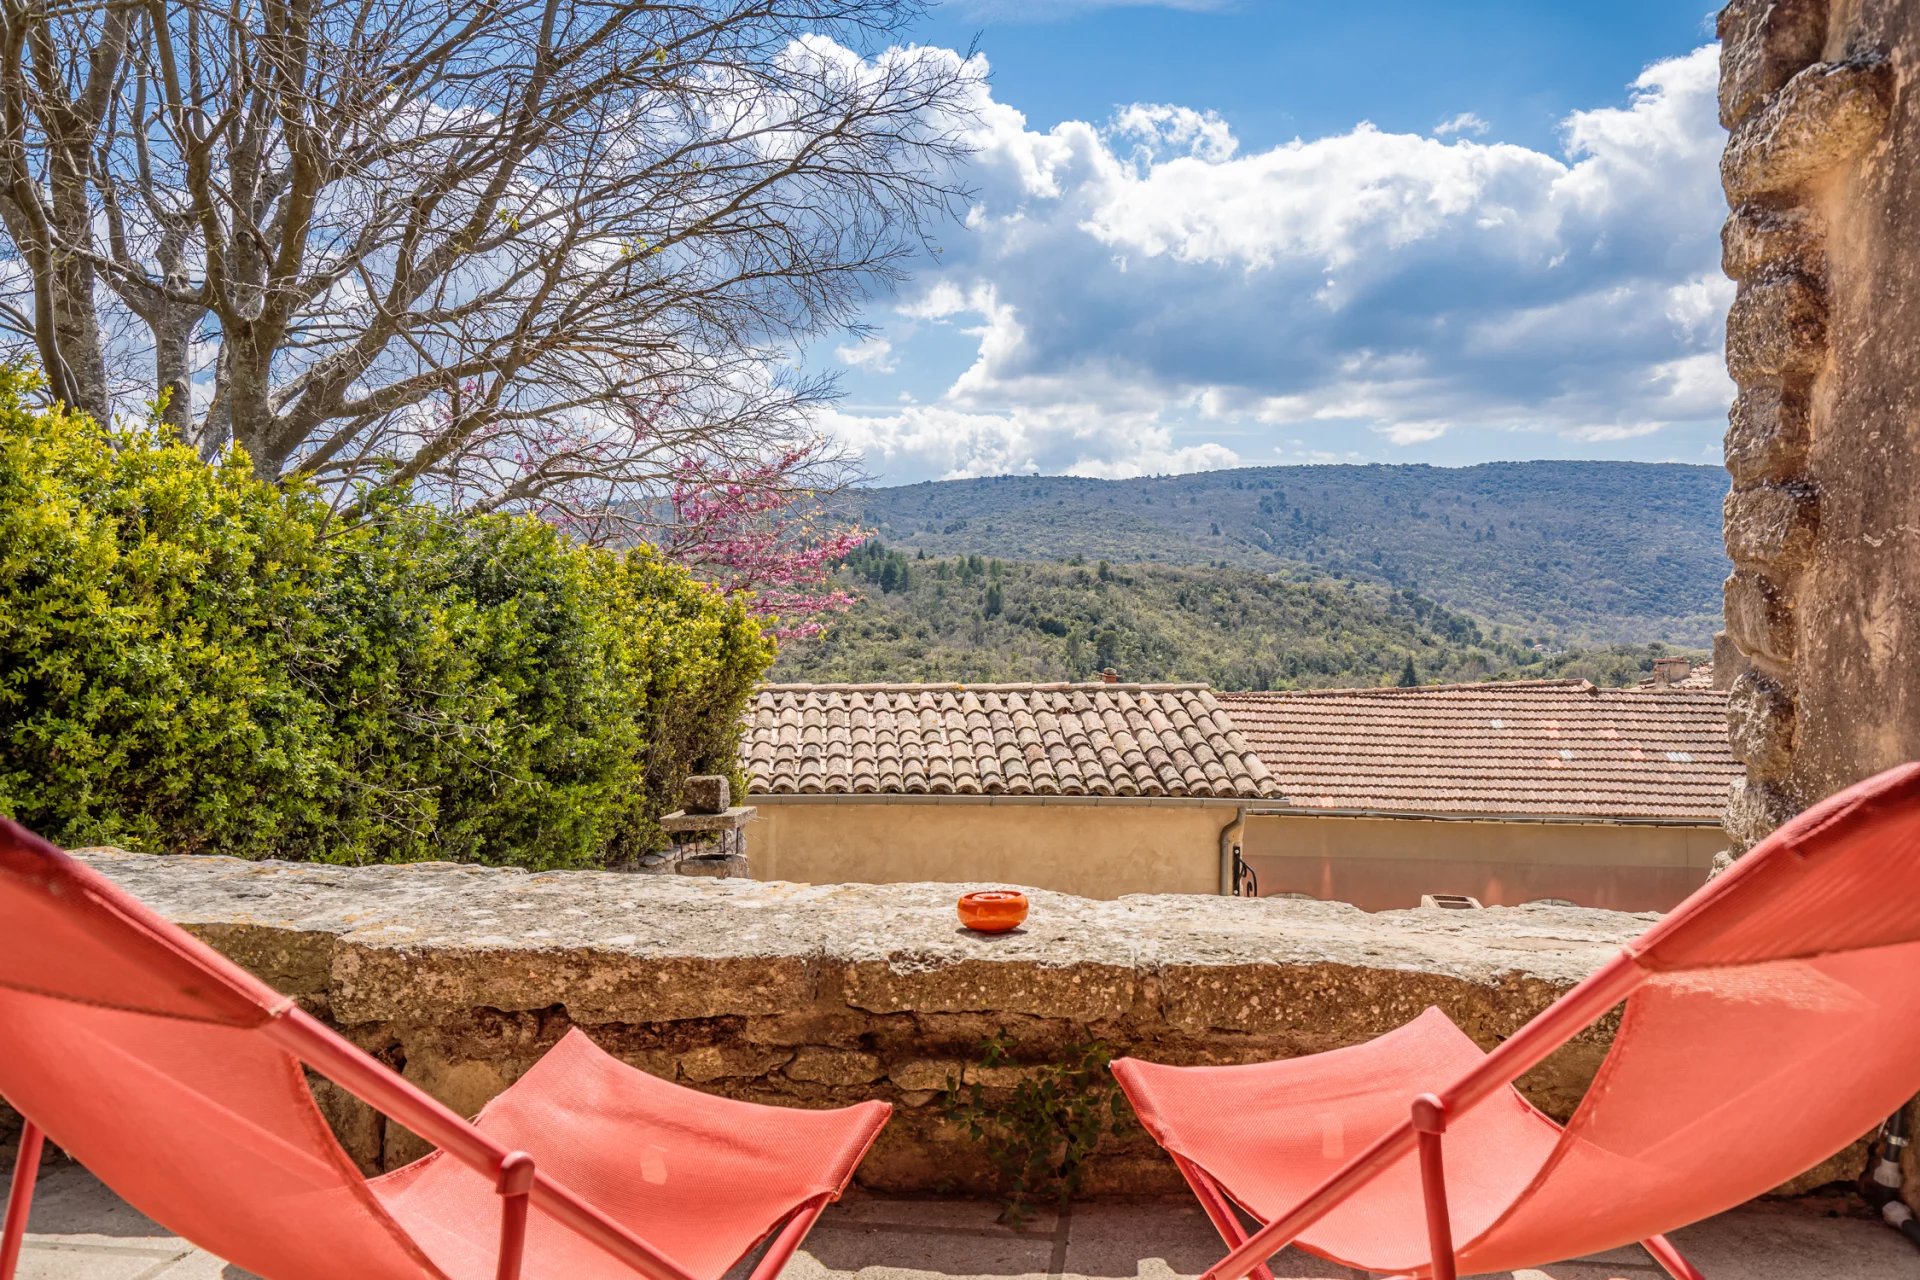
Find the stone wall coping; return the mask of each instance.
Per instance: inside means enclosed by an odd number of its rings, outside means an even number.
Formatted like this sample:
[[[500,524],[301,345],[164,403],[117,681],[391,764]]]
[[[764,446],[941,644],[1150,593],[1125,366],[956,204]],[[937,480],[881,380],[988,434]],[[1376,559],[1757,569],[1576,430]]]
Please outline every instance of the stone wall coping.
[[[1655,918],[1600,910],[1532,906],[1471,911],[1404,910],[1370,914],[1343,903],[1147,894],[1102,902],[1028,888],[1032,911],[1023,929],[993,938],[960,928],[954,900],[976,884],[816,885],[575,871],[539,873],[438,863],[352,867],[89,850],[79,858],[294,996],[323,995],[341,1021],[431,1017],[474,1006],[516,1011],[564,1005],[575,1020],[626,1021],[777,1013],[817,999],[824,971],[843,974],[845,1004],[875,1012],[938,1009],[1099,1019],[1126,1015],[1146,979],[1204,980],[1230,1000],[1232,970],[1350,971],[1353,999],[1365,1003],[1366,973],[1384,971],[1479,988],[1563,989],[1590,972]]]
[[[1472,980],[1520,970],[1554,982],[1576,981],[1659,918],[1655,914],[1535,905],[1464,912],[1413,908],[1371,914],[1344,903],[1166,894],[1094,900],[1027,887],[1032,909],[1025,927],[1004,936],[977,935],[958,926],[954,900],[969,890],[1010,886],[982,882],[809,885],[775,881],[698,882],[587,871],[530,872],[444,863],[359,867],[89,849],[76,856],[163,914],[189,927],[259,926],[374,945],[553,952],[573,949],[651,957],[813,957],[917,965],[949,961],[1162,965],[1323,964],[1343,959],[1366,966],[1426,969]]]

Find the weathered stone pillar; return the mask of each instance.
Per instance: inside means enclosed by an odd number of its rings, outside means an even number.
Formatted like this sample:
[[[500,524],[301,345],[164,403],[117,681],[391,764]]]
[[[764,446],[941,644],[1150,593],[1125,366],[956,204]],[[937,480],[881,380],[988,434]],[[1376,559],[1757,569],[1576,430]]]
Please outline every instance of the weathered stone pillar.
[[[660,826],[673,842],[668,855],[672,870],[679,874],[723,878],[747,876],[749,867],[745,844],[745,827],[758,811],[753,806],[731,806],[730,785],[724,776],[701,776],[689,777],[684,792],[682,809],[661,817]]]
[[[1920,756],[1920,539],[1920,85],[1920,0],[1734,0],[1720,13],[1722,122],[1731,130],[1721,169],[1731,213],[1723,231],[1724,269],[1740,286],[1728,319],[1727,363],[1738,389],[1724,446],[1732,487],[1725,504],[1726,543],[1736,566],[1725,587],[1726,631],[1743,668],[1731,684],[1729,716],[1733,750],[1748,772],[1730,797],[1726,825],[1737,849],[1745,849],[1805,805],[1892,764]]]

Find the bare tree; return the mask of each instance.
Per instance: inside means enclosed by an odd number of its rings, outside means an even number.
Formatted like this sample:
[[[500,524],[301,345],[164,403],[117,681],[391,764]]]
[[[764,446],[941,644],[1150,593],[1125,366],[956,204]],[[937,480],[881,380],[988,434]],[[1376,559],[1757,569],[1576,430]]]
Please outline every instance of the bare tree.
[[[892,277],[958,197],[952,161],[963,151],[970,61],[891,44],[922,0],[186,0],[0,0],[0,207],[17,295],[0,318],[46,367],[51,394],[100,416],[147,397],[208,457],[237,441],[264,476],[306,475],[361,497],[385,485],[426,489],[465,509],[588,504],[661,490],[692,466],[726,474],[766,456],[829,456],[808,444],[810,410],[832,387],[793,373],[793,351],[810,337],[852,324],[866,291]]]

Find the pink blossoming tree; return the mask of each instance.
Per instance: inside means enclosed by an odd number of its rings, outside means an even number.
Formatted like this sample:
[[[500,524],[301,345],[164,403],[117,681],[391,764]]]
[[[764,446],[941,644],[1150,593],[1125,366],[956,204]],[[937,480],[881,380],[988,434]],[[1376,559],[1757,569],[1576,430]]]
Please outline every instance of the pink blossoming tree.
[[[674,518],[660,540],[667,555],[724,591],[750,593],[754,610],[767,621],[774,635],[782,640],[817,636],[833,616],[851,607],[856,597],[829,584],[834,566],[870,535],[863,528],[830,520],[816,492],[793,482],[807,473],[816,449],[809,446],[754,465],[704,470],[692,462],[685,463],[669,495]]]
[[[468,453],[463,477],[468,487],[448,485],[435,496],[458,510],[514,510],[532,513],[584,542],[599,545],[649,542],[723,593],[745,595],[770,632],[783,641],[816,636],[857,597],[830,584],[835,566],[870,534],[831,515],[830,500],[852,474],[848,459],[829,442],[793,424],[785,435],[750,438],[747,450],[721,451],[718,437],[688,424],[683,405],[670,395],[630,403],[615,424],[519,424],[496,432]],[[437,409],[442,416],[458,415],[467,387],[461,385]]]

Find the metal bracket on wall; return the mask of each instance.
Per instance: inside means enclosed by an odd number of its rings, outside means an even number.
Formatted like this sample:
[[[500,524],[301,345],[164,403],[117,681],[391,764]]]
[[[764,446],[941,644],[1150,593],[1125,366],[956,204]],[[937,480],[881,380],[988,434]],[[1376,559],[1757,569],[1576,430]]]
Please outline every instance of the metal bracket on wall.
[[[1257,873],[1242,857],[1240,846],[1235,845],[1233,849],[1233,896],[1260,897]]]

